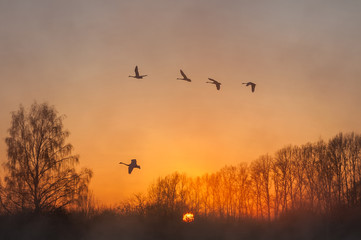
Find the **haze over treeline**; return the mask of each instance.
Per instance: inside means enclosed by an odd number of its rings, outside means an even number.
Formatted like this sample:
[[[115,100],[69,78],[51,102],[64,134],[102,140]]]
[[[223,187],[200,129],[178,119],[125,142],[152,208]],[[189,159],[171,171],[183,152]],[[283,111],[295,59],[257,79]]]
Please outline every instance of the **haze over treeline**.
[[[271,220],[289,212],[304,211],[320,214],[328,214],[337,209],[361,207],[361,135],[353,132],[349,133],[340,133],[328,140],[323,140],[298,146],[285,146],[274,153],[262,155],[250,163],[241,162],[235,166],[226,166],[214,173],[209,173],[196,177],[189,177],[184,173],[175,173],[159,178],[149,187],[147,192],[136,194],[131,201],[124,201],[119,206],[122,211],[144,215],[151,213],[162,216],[179,216],[188,211],[204,217],[233,218],[233,219],[254,218]],[[25,211],[38,212],[52,212],[56,210],[75,210],[80,209],[88,214],[94,211],[96,207],[94,197],[88,190],[88,185],[92,176],[92,170],[84,168],[80,173],[74,166],[79,162],[79,156],[72,154],[73,146],[65,141],[71,133],[64,129],[62,121],[64,117],[59,116],[54,106],[45,103],[39,104],[35,102],[26,110],[22,105],[18,111],[12,113],[12,119],[9,130],[9,135],[6,139],[8,160],[4,164],[6,173],[0,186],[0,212],[13,213]]]

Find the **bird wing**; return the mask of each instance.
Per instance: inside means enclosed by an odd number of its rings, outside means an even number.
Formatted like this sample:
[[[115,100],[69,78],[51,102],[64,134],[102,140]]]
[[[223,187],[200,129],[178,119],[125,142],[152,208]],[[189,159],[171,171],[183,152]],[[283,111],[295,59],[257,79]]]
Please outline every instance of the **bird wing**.
[[[181,69],[180,72],[184,79],[187,79],[187,77]]]
[[[128,172],[130,175],[133,170],[135,168],[133,166],[129,166],[128,171]]]
[[[137,65],[135,68],[135,72],[136,76],[139,76],[139,73]]]
[[[137,162],[136,159],[132,159],[131,162],[131,164],[135,164],[136,166]]]
[[[214,83],[217,82],[217,81],[211,78],[207,78],[210,80],[214,82]]]
[[[220,90],[220,84],[219,83],[217,84],[216,85],[217,90]]]
[[[255,90],[256,84],[252,84],[252,92],[256,91]]]

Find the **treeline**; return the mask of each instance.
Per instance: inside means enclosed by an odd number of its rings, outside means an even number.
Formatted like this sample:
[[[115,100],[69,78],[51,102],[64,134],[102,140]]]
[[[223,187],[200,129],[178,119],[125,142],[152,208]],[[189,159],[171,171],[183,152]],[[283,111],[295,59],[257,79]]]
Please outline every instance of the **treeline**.
[[[285,214],[302,211],[306,211],[311,213],[326,214],[345,208],[349,209],[361,206],[361,135],[353,133],[344,134],[340,133],[326,142],[322,140],[299,146],[287,146],[279,150],[273,155],[263,155],[251,163],[242,163],[236,166],[227,166],[215,173],[196,177],[188,177],[184,174],[176,173],[160,178],[150,186],[146,194],[139,194],[127,202],[123,203],[120,208],[123,213],[136,213],[142,215],[154,215],[175,217],[187,211],[191,211],[199,216],[233,219],[255,218],[268,220],[279,217]]]

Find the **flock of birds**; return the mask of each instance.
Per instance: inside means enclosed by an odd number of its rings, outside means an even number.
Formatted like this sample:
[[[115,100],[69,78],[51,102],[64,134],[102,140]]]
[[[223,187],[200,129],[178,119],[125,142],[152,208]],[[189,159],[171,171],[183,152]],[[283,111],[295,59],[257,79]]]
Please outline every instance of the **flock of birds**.
[[[136,168],[140,169],[140,167],[137,163],[137,161],[136,159],[132,159],[130,164],[122,163],[124,162],[119,162],[119,164],[122,164],[128,166],[128,173],[131,174],[134,168]],[[135,75],[133,76],[128,76],[134,78],[138,79],[142,79],[148,75],[140,75],[139,73],[138,66],[136,66],[135,69]],[[220,90],[221,83],[211,78],[207,78],[211,81],[205,82],[208,83],[213,84],[215,85],[217,90]],[[182,78],[177,78],[177,80],[183,80],[189,82],[193,81],[189,78],[187,76],[181,69],[180,72],[182,76]],[[241,83],[246,85],[246,87],[251,85],[251,91],[254,92],[255,90],[256,84],[252,82],[248,82],[244,83]]]
[[[129,77],[135,78],[138,79],[142,79],[149,75],[140,75],[139,73],[138,66],[136,66],[135,69],[135,75],[133,76],[130,75]],[[221,83],[211,78],[207,78],[211,81],[206,83],[214,84],[216,86],[217,90],[220,90]],[[191,79],[187,77],[187,76],[181,69],[180,72],[182,76],[182,78],[177,78],[177,80],[183,80],[189,82],[191,82]],[[251,86],[251,89],[253,93],[255,90],[256,84],[252,82],[249,82],[245,83],[241,83],[244,84],[247,86]]]

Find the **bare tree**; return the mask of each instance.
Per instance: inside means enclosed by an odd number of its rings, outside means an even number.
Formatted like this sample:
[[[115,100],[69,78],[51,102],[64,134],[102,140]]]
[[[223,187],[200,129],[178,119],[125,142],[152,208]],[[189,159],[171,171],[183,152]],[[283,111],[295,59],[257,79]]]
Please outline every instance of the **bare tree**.
[[[262,197],[263,193],[262,184],[262,175],[261,171],[262,165],[261,161],[257,160],[257,161],[252,162],[250,169],[251,169],[251,177],[253,185],[253,190],[256,206],[256,216],[259,217],[263,218],[263,211],[262,207],[263,201]]]
[[[246,163],[242,163],[238,165],[237,170],[238,171],[237,178],[237,189],[236,193],[237,197],[237,202],[238,216],[239,218],[243,218],[249,215],[250,213],[250,208],[249,204],[250,200],[251,184],[251,182],[249,174],[249,167]]]
[[[222,186],[221,191],[222,200],[225,211],[226,218],[235,217],[235,213],[236,209],[235,206],[236,200],[237,182],[237,171],[236,167],[232,166],[225,166],[225,167],[221,169],[219,173]]]
[[[297,181],[299,184],[303,180],[303,186],[299,185],[299,189],[301,195],[302,193],[301,187],[305,189],[305,196],[300,196],[302,206],[307,202],[309,210],[313,210],[316,199],[317,189],[317,160],[315,154],[315,148],[314,144],[308,143],[300,147],[301,154],[300,159],[301,157],[301,165],[304,169],[303,168],[304,174],[303,179]]]
[[[25,210],[30,210],[37,213],[47,211],[51,211],[69,206],[77,201],[81,195],[87,194],[88,184],[92,176],[92,171],[88,169],[83,169],[79,174],[74,167],[79,161],[78,155],[71,155],[73,148],[71,144],[65,143],[66,138],[69,136],[69,132],[64,130],[62,122],[64,116],[58,116],[57,112],[54,107],[50,106],[46,103],[41,104],[33,103],[29,111],[26,111],[22,105],[17,112],[12,113],[11,127],[9,129],[9,137],[6,138],[8,161],[4,164],[7,174],[5,177],[5,182],[1,189],[1,197],[3,205],[10,212]]]
[[[276,173],[273,173],[280,176],[280,198],[282,199],[281,204],[283,213],[287,212],[289,209],[289,203],[292,199],[292,186],[293,182],[292,169],[292,164],[291,159],[292,161],[293,148],[292,146],[288,146],[283,148],[276,152],[275,161]]]
[[[177,172],[174,173],[163,178],[158,178],[156,182],[152,184],[148,191],[148,196],[149,200],[148,209],[150,212],[154,211],[161,216],[169,217],[173,217],[177,216],[181,213],[188,208],[187,202],[187,198],[189,195],[188,179],[185,174],[181,174]]]
[[[342,133],[340,133],[334,137],[329,141],[328,146],[328,156],[329,160],[332,165],[331,174],[335,176],[335,180],[333,186],[334,187],[333,191],[338,193],[337,194],[336,199],[336,203],[337,205],[344,204],[344,185],[345,181],[347,184],[347,181],[344,175],[345,171],[344,172],[345,166],[345,162],[347,165],[347,161],[344,160],[345,143],[344,138]]]

